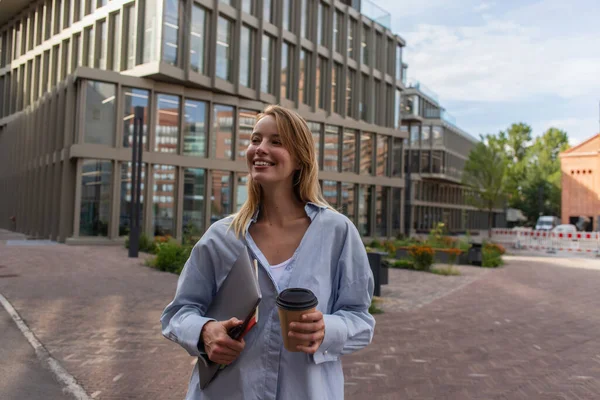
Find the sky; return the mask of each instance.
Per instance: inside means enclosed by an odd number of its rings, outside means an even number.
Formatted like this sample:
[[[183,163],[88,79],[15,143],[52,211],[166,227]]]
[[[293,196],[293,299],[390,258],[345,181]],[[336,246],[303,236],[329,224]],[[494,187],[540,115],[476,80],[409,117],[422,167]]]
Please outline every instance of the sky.
[[[438,94],[443,107],[456,118],[456,124],[474,136],[506,130],[512,123],[523,122],[532,126],[534,136],[540,135],[550,127],[560,128],[568,133],[571,145],[576,145],[599,132],[600,72],[600,1],[596,0],[393,0],[371,0],[392,14],[392,30],[407,42],[403,61],[409,64],[408,79],[417,80]]]

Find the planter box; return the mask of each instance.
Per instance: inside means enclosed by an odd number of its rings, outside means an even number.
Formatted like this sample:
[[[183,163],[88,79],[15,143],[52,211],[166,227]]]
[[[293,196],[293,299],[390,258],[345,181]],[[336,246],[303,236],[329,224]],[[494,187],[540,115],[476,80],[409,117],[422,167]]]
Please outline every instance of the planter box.
[[[387,285],[388,277],[388,267],[383,267],[382,263],[383,257],[388,253],[382,252],[367,252],[369,263],[373,274],[374,280],[374,296],[381,296],[381,286],[384,280]]]
[[[442,249],[434,249],[434,263],[443,263],[448,264],[450,258],[449,253],[441,250]],[[468,256],[468,252],[462,252],[456,259],[456,264],[461,265],[470,265]],[[396,255],[396,259],[405,259],[410,258],[408,251],[408,247],[397,248]]]

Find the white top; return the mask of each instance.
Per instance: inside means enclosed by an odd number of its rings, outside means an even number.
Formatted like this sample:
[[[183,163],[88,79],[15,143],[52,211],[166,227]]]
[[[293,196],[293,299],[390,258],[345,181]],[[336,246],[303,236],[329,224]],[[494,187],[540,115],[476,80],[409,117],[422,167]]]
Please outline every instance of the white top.
[[[274,280],[277,284],[279,284],[280,278],[284,271],[286,266],[290,263],[293,257],[291,257],[291,258],[279,264],[270,266],[271,272],[271,274]]]

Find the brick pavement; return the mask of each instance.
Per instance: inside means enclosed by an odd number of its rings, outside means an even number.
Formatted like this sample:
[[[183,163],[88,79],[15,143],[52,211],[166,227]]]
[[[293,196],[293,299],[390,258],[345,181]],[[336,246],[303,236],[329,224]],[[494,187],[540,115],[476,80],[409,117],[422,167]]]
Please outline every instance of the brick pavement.
[[[600,399],[600,342],[597,338],[600,327],[600,271],[592,263],[585,268],[576,268],[578,261],[569,263],[570,268],[546,262],[544,258],[530,259],[513,258],[505,268],[487,272],[478,279],[452,287],[444,298],[430,297],[431,303],[413,302],[419,308],[393,309],[378,316],[374,344],[344,359],[347,399]],[[163,308],[172,297],[177,277],[141,266],[139,260],[127,259],[125,249],[114,247],[71,247],[67,246],[25,247],[3,246],[0,241],[0,275],[14,276],[0,279],[0,292],[8,298],[47,349],[79,381],[89,394],[99,399],[182,399],[193,361],[181,348],[162,338],[158,319]],[[416,295],[432,288],[428,279],[407,280],[405,285]]]

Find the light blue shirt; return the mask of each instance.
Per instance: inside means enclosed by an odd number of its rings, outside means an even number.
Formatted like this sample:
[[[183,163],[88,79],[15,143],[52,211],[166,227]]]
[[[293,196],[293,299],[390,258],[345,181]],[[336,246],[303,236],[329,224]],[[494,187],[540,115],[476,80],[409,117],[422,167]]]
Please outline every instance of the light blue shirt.
[[[192,356],[198,357],[203,354],[197,347],[202,326],[212,319],[203,316],[244,245],[248,245],[251,253],[259,262],[259,282],[262,293],[262,300],[259,307],[259,322],[245,337],[246,345],[239,358],[221,372],[203,391],[199,388],[197,367],[195,367],[190,380],[186,399],[194,400],[223,399],[265,400],[286,399],[344,399],[344,379],[340,356],[362,349],[371,342],[376,320],[368,313],[374,286],[366,251],[356,227],[345,215],[308,202],[305,209],[311,223],[278,283],[273,280],[268,262],[246,230],[246,241],[235,236],[233,229],[228,229],[233,217],[228,217],[213,224],[195,246],[179,278],[174,300],[166,307],[161,318],[163,335],[179,344]],[[277,293],[289,287],[309,288],[318,297],[317,309],[324,314],[325,337],[317,352],[313,355],[289,352],[284,349],[276,303]]]

